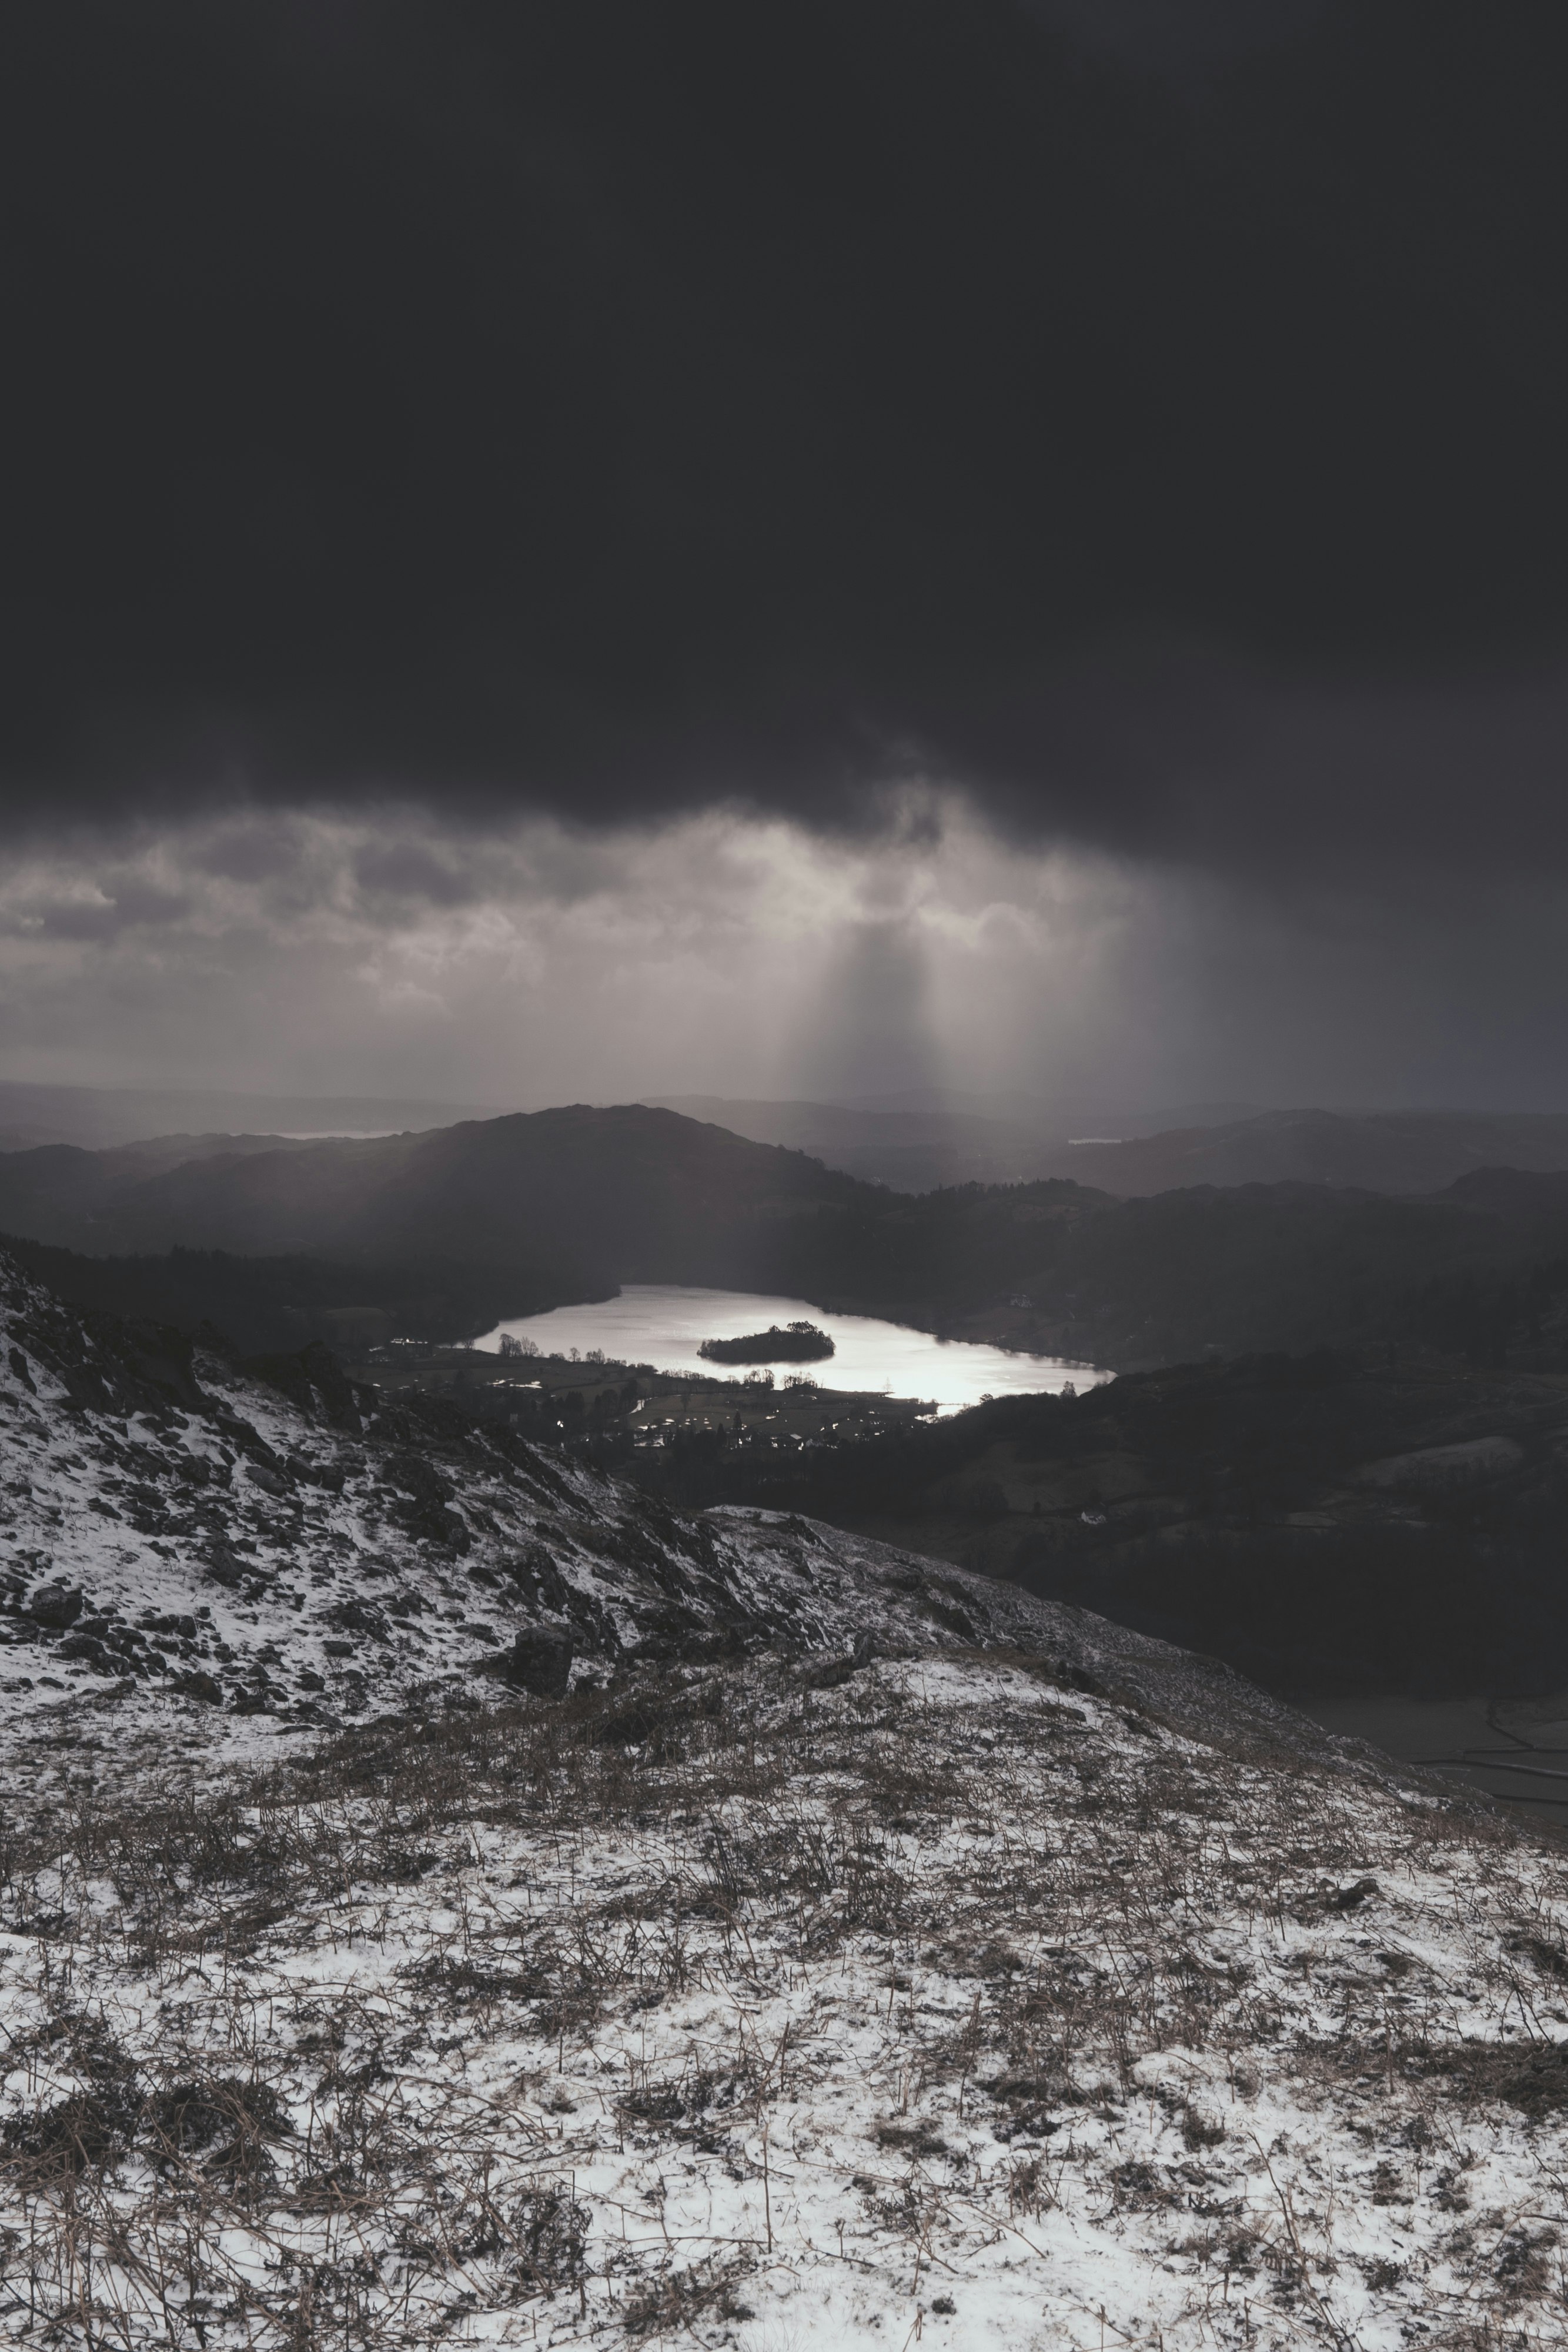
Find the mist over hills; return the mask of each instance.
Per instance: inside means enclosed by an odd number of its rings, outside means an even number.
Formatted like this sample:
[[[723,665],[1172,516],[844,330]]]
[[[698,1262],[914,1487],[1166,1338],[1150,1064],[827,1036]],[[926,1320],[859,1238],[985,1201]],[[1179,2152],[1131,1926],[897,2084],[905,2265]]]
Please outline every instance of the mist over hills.
[[[922,1087],[892,1096],[829,1102],[737,1098],[710,1095],[649,1096],[647,1101],[752,1139],[809,1152],[828,1165],[891,1189],[915,1193],[966,1183],[1018,1183],[1052,1175],[1076,1176],[1076,1136],[1141,1137],[1241,1121],[1257,1116],[1255,1106],[1237,1103],[1197,1104],[1152,1110],[1034,1097],[1021,1092],[979,1093],[947,1087]]]
[[[1228,1124],[1202,1125],[1108,1143],[1084,1143],[1055,1156],[1049,1170],[1124,1196],[1150,1195],[1190,1185],[1232,1186],[1288,1181],[1355,1187],[1391,1194],[1435,1192],[1475,1170],[1501,1167],[1548,1171],[1568,1170],[1568,1114],[1447,1111],[1343,1112],[1301,1109],[1266,1112]]]
[[[52,1144],[70,1144],[98,1150],[163,1136],[210,1132],[311,1136],[378,1134],[450,1124],[465,1118],[492,1116],[502,1107],[442,1103],[416,1097],[298,1094],[272,1095],[205,1088],[100,1087],[0,1081],[0,1150],[20,1150]]]
[[[1474,1169],[1502,1166],[1544,1171],[1568,1170],[1568,1114],[1430,1110],[1373,1112],[1303,1108],[1263,1111],[1234,1102],[1194,1105],[1151,1113],[923,1088],[904,1098],[850,1103],[737,1099],[716,1096],[649,1097],[648,1100],[755,1139],[806,1151],[836,1168],[899,1191],[922,1192],[959,1183],[1014,1183],[1060,1176],[1124,1197],[1145,1196],[1180,1188],[1297,1181],[1395,1193],[1434,1192]]]
[[[888,1109],[807,1101],[737,1100],[710,1095],[649,1097],[651,1103],[760,1142],[802,1151],[857,1178],[901,1192],[924,1192],[958,1182],[1017,1183],[1041,1173],[1042,1140],[1036,1129],[1021,1120],[939,1108]]]

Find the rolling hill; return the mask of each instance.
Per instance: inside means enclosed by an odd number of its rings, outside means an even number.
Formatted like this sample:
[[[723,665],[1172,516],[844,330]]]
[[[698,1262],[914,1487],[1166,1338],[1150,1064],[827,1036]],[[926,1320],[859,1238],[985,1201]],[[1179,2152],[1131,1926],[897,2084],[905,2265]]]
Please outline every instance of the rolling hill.
[[[352,1259],[429,1255],[469,1264],[568,1257],[608,1279],[737,1281],[759,1286],[771,1276],[789,1221],[820,1206],[839,1205],[869,1190],[800,1154],[761,1146],[664,1111],[633,1106],[609,1109],[570,1108],[384,1138],[299,1143],[252,1138],[242,1149],[151,1147],[93,1155],[64,1147],[0,1157],[0,1230],[102,1255],[185,1247],[264,1255],[303,1253]]]

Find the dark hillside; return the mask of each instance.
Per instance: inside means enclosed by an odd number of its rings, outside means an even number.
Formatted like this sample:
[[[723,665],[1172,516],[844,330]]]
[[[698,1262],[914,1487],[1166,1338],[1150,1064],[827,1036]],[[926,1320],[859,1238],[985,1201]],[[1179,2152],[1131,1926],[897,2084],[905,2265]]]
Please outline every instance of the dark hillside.
[[[353,1262],[291,1256],[251,1258],[223,1252],[177,1249],[157,1256],[99,1257],[6,1236],[4,1252],[25,1272],[78,1309],[162,1322],[189,1334],[211,1326],[246,1355],[296,1349],[315,1339],[352,1353],[400,1334],[441,1342],[476,1337],[502,1317],[525,1315],[610,1293],[591,1269],[559,1261],[549,1272],[530,1265],[476,1268],[444,1259]]]
[[[1464,1267],[1511,1257],[1530,1244],[1518,1220],[1450,1196],[1407,1202],[1313,1185],[1284,1183],[1221,1190],[1205,1186],[1122,1202],[1076,1224],[1055,1270],[1032,1287],[1033,1304],[1058,1352],[1131,1370],[1199,1355],[1350,1343],[1386,1335],[1412,1286]]]
[[[907,1320],[1128,1371],[1203,1357],[1396,1340],[1490,1363],[1568,1367],[1568,1177],[1480,1171],[1441,1193],[1415,1201],[1298,1184],[1202,1187],[1115,1203],[1076,1187],[1040,1185],[934,1195],[890,1208],[865,1246],[863,1265],[894,1299],[909,1278]],[[924,1250],[925,1295],[915,1286]]]
[[[616,1279],[773,1279],[778,1229],[803,1208],[843,1200],[864,1189],[798,1154],[759,1146],[663,1111],[630,1107],[606,1110],[573,1108],[370,1140],[329,1140],[253,1152],[216,1152],[147,1176],[116,1155],[37,1152],[0,1159],[0,1223],[19,1233],[105,1253],[185,1246],[262,1255],[308,1253],[350,1258],[444,1255],[472,1264],[512,1265],[521,1256],[591,1260]]]
[[[0,1154],[0,1228],[47,1241],[90,1247],[92,1228],[113,1216],[118,1201],[138,1184],[193,1162],[299,1151],[308,1146],[274,1135],[177,1134],[100,1149],[88,1149],[73,1144],[51,1144]]]
[[[978,1307],[987,1308],[1020,1286],[1047,1289],[1060,1277],[1082,1227],[1114,1206],[1107,1198],[1072,1182],[1054,1179],[1010,1187],[967,1185],[920,1195],[901,1194],[853,1183],[841,1201],[800,1220],[788,1236],[790,1287],[821,1304],[846,1311],[873,1312],[922,1328],[942,1328]]]
[[[1469,1370],[1427,1358],[1400,1364],[1380,1352],[1260,1358],[1131,1376],[1078,1397],[1001,1399],[940,1424],[805,1456],[693,1449],[637,1463],[636,1473],[688,1504],[725,1499],[793,1508],[1017,1581],[1037,1593],[1089,1606],[1122,1623],[1217,1654],[1280,1692],[1534,1692],[1568,1682],[1568,1586],[1562,1533],[1568,1521],[1568,1375]]]
[[[790,1233],[789,1288],[829,1307],[875,1312],[958,1338],[990,1338],[1019,1349],[1133,1371],[1200,1357],[1396,1340],[1498,1363],[1524,1348],[1568,1364],[1568,1327],[1555,1339],[1553,1318],[1568,1297],[1568,1177],[1482,1171],[1441,1194],[1410,1201],[1294,1183],[1193,1189],[1121,1202],[1060,1179],[1010,1187],[965,1186],[917,1197],[859,1192],[831,1212],[803,1219]]]

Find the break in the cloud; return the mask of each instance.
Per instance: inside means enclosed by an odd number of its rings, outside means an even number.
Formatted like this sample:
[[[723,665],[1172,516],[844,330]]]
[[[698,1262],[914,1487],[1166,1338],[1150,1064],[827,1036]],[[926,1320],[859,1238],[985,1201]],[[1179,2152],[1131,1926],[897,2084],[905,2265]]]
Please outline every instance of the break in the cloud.
[[[1207,1098],[1511,1104],[1568,1100],[1558,1043],[1568,1010],[1568,939],[1561,894],[1542,885],[1420,882],[1397,903],[1314,885],[1285,900],[1204,877],[1080,853],[1027,853],[925,787],[885,805],[883,829],[857,843],[718,812],[641,829],[591,835],[544,818],[458,833],[407,808],[333,817],[246,811],[149,834],[89,836],[12,860],[0,888],[0,1048],[7,1076],[102,1083],[189,1083],[275,1091],[372,1092],[518,1106],[688,1090],[822,1097],[942,1085],[1129,1107]]]

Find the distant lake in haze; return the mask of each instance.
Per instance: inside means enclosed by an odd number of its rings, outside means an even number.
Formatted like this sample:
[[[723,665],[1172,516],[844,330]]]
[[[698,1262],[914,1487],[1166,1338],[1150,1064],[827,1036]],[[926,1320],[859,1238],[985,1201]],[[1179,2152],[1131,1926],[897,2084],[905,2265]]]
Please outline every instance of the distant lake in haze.
[[[959,1410],[989,1396],[1060,1391],[1069,1381],[1080,1391],[1113,1376],[1095,1368],[1055,1358],[1021,1354],[982,1343],[949,1340],[871,1317],[828,1313],[799,1299],[677,1286],[628,1286],[612,1301],[569,1307],[503,1323],[475,1343],[477,1349],[496,1352],[504,1333],[531,1339],[545,1353],[559,1355],[598,1349],[612,1361],[651,1364],[658,1370],[719,1378],[742,1376],[740,1370],[704,1360],[697,1351],[703,1339],[739,1338],[796,1320],[808,1319],[834,1340],[834,1357],[809,1366],[781,1363],[773,1368],[777,1381],[804,1370],[825,1389],[881,1392],[933,1402],[945,1411]]]

